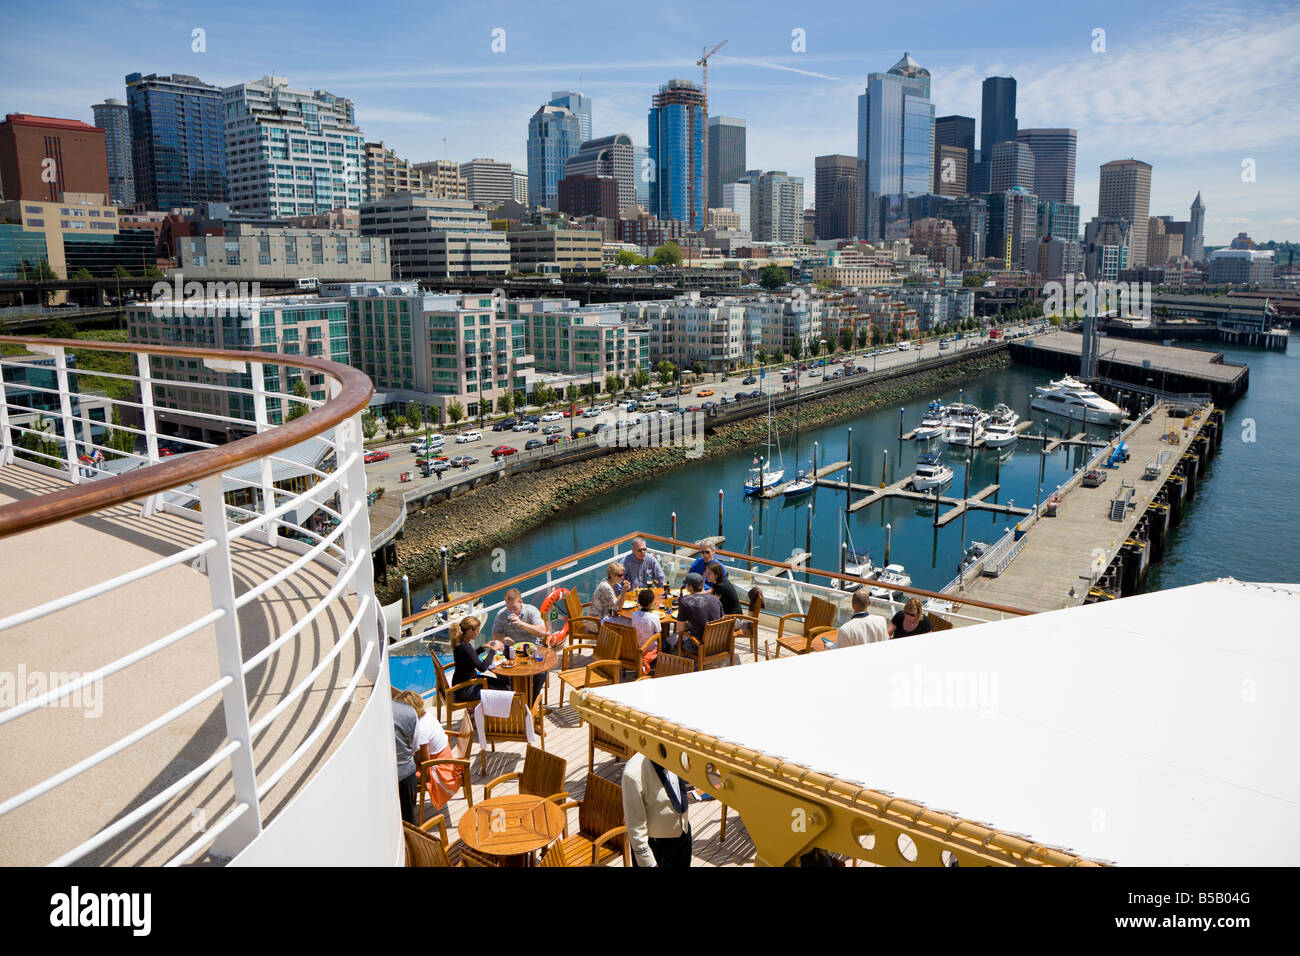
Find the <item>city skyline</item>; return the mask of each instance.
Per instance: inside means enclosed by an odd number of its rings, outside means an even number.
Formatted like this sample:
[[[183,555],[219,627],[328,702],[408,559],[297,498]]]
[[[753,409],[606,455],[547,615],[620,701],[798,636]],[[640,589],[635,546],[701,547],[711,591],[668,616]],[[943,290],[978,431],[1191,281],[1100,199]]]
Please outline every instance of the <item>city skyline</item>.
[[[1084,222],[1096,214],[1099,167],[1112,160],[1135,158],[1153,164],[1151,214],[1182,216],[1198,191],[1206,198],[1206,243],[1220,246],[1243,230],[1261,239],[1300,240],[1300,202],[1287,170],[1294,134],[1278,116],[1300,79],[1300,13],[1280,4],[1177,7],[1164,3],[1138,11],[1106,3],[1085,15],[1024,10],[1010,32],[995,8],[951,13],[968,49],[934,49],[924,44],[932,32],[918,16],[892,10],[873,15],[873,50],[850,49],[854,33],[835,28],[853,10],[838,2],[788,21],[740,22],[723,12],[670,3],[638,26],[636,56],[620,61],[610,54],[612,36],[591,4],[577,3],[563,27],[547,23],[545,13],[488,2],[469,9],[417,13],[409,35],[458,37],[432,61],[395,53],[372,35],[293,22],[299,44],[282,44],[289,15],[238,4],[198,16],[139,1],[124,8],[139,17],[126,32],[120,20],[83,3],[36,9],[14,26],[15,52],[0,69],[8,94],[0,110],[92,121],[90,105],[124,95],[122,75],[185,73],[226,88],[274,72],[298,88],[323,89],[353,100],[366,141],[382,141],[412,162],[448,157],[459,162],[486,155],[523,169],[528,118],[557,90],[577,90],[592,100],[594,138],[624,131],[642,146],[649,98],[673,76],[699,83],[695,60],[703,43],[730,42],[710,62],[709,113],[747,119],[749,167],[786,170],[812,183],[814,156],[856,152],[856,103],[869,73],[886,71],[906,50],[931,72],[936,114],[980,116],[981,82],[988,76],[1015,76],[1021,127],[1078,129],[1076,196]],[[40,40],[60,23],[70,56],[54,61],[39,56]],[[1264,80],[1247,80],[1235,66],[1244,58],[1265,65]],[[1106,29],[1106,52],[1092,52],[1096,28]],[[805,53],[792,52],[792,32],[802,30]],[[194,52],[193,29],[202,29],[204,52]],[[491,52],[496,29],[502,29],[503,52]],[[1245,181],[1244,161],[1253,160],[1254,181]],[[355,63],[382,63],[373,70],[357,69]],[[68,18],[85,28],[69,34]]]

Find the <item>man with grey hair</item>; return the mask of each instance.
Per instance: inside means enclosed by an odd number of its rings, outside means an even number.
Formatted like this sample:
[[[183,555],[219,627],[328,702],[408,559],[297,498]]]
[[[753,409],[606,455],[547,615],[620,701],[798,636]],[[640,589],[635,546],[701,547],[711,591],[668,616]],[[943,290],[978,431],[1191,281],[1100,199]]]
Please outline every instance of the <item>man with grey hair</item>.
[[[639,590],[652,584],[662,586],[666,583],[666,576],[656,557],[649,553],[645,539],[638,537],[633,540],[631,552],[624,560],[623,564],[625,571],[624,590]]]

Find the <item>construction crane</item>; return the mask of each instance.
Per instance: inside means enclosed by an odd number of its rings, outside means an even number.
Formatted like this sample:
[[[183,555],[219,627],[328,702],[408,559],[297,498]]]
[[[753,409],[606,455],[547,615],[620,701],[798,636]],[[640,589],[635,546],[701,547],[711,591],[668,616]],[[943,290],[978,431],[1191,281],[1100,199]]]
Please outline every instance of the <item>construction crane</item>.
[[[728,41],[724,40],[707,53],[703,52],[701,58],[695,63],[702,67],[702,90],[703,104],[702,119],[704,127],[703,134],[703,149],[702,164],[704,168],[706,197],[705,207],[708,208],[707,189],[708,137],[708,111],[707,80],[708,60]],[[691,210],[690,214],[693,218],[695,207],[694,203],[696,186],[695,166],[691,163],[691,187],[690,194]],[[701,228],[707,228],[707,210],[704,219],[701,223]]]

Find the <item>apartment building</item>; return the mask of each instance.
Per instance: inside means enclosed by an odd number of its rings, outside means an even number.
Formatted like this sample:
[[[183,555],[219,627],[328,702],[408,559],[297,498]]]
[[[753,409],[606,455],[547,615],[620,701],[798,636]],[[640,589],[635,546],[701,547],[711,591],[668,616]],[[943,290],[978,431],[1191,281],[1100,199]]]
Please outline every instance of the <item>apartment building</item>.
[[[654,302],[644,309],[649,332],[649,361],[652,366],[667,360],[680,369],[687,369],[699,365],[707,374],[734,370],[749,360],[744,353],[745,333],[745,307],[732,301],[703,302],[685,298],[680,298],[671,302]]]
[[[539,373],[558,373],[589,379],[603,386],[604,377],[611,374],[627,377],[639,369],[648,367],[650,334],[647,326],[631,324],[618,305],[581,306],[577,301],[554,299],[512,300],[501,302],[501,310],[509,321],[524,321],[526,350],[534,357],[534,366]]]
[[[504,232],[493,230],[485,214],[467,200],[438,199],[414,193],[400,193],[387,199],[364,203],[360,209],[362,235],[385,237],[389,242],[389,252],[394,270],[400,279],[488,275],[505,275],[510,269],[510,247]]]
[[[392,276],[388,238],[362,236],[351,230],[303,229],[258,226],[246,223],[230,223],[225,226],[225,234],[177,237],[175,251],[181,270],[188,279],[236,279],[247,280],[301,278],[338,280],[388,281]]]

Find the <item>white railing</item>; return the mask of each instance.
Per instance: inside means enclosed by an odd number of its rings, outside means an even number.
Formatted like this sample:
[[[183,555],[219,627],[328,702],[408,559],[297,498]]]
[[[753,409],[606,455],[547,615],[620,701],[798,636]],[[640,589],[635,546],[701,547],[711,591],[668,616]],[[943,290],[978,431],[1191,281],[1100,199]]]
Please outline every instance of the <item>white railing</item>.
[[[336,730],[361,686],[378,680],[383,656],[374,591],[360,416],[371,391],[369,381],[353,369],[303,357],[4,338],[42,356],[0,356],[0,465],[58,477],[65,485],[54,508],[44,508],[41,494],[0,507],[0,564],[9,580],[0,609],[0,669],[12,660],[23,627],[69,628],[66,610],[85,620],[106,619],[126,588],[148,587],[172,569],[192,568],[207,577],[207,601],[185,609],[193,619],[161,635],[139,634],[137,647],[81,675],[52,674],[48,690],[0,709],[0,762],[25,732],[20,721],[146,663],[165,651],[182,652],[188,639],[206,631],[212,643],[193,647],[196,660],[215,646],[217,667],[206,686],[146,721],[129,717],[113,741],[14,793],[0,793],[0,833],[9,815],[27,806],[55,847],[47,858],[57,865],[77,864],[112,841],[153,827],[177,795],[199,784],[234,787],[232,804],[180,849],[166,847],[168,865],[189,863],[205,852],[216,861],[231,859],[257,839],[273,815],[265,799],[278,782],[296,772],[305,781],[321,762],[321,737]],[[109,517],[135,540],[155,534],[148,553],[171,550],[158,559],[123,569],[107,561],[98,582],[23,607],[23,561],[35,571],[44,529],[85,516]],[[224,741],[176,781],[165,771],[173,749],[158,741],[130,812],[101,824],[88,837],[80,820],[56,818],[57,790],[77,781],[89,789],[116,772],[133,781],[142,760],[137,750],[126,768],[113,759],[219,698]],[[158,405],[153,399],[158,386],[252,397],[253,420]],[[300,707],[327,667],[344,667],[327,697],[328,705],[293,728],[302,741],[286,759],[266,732],[293,707]],[[325,376],[330,399],[319,401],[264,390],[263,365],[271,362]],[[158,377],[149,360],[158,357],[185,357],[212,372],[251,375],[252,389],[221,381]],[[133,353],[131,374],[81,371],[68,362],[68,348]],[[293,677],[292,687],[267,708],[251,674],[278,654]],[[265,647],[250,655],[241,642],[240,610],[261,603],[271,627]],[[166,416],[182,413],[211,433],[249,432],[248,437],[221,444],[163,431]],[[285,411],[300,402],[307,414],[282,426],[269,425],[267,400],[279,398]],[[129,396],[111,398],[81,387],[98,379],[129,383]],[[92,419],[84,410],[93,403],[109,407],[132,425]],[[137,670],[141,699],[163,699],[148,671]],[[60,736],[43,748],[55,765],[73,741]],[[302,601],[307,609],[277,619],[273,605]],[[295,491],[277,487],[277,469],[292,469]],[[170,610],[178,606],[159,583],[155,600]],[[38,652],[20,666],[36,670],[46,667]],[[189,520],[189,525],[158,517],[161,513]],[[171,448],[196,449],[188,454],[166,454]],[[333,585],[318,585],[322,568]],[[235,505],[232,492],[252,498]],[[109,443],[110,433],[131,436]],[[307,447],[319,453],[303,460]]]

